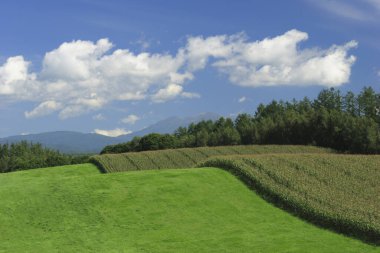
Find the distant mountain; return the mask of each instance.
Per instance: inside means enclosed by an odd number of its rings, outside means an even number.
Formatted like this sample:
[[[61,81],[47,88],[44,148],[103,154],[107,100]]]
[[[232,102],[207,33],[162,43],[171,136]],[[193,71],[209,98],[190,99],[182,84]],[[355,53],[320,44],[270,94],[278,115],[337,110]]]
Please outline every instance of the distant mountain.
[[[163,134],[168,133],[172,133],[178,128],[182,126],[188,127],[187,126],[192,123],[197,123],[203,120],[216,120],[222,117],[218,114],[212,113],[203,113],[198,115],[190,117],[171,117],[160,121],[150,126],[139,131],[137,131],[127,135],[116,137],[122,139],[124,136],[127,140],[131,140],[134,136],[142,136],[151,133],[159,133]]]
[[[40,143],[46,147],[58,150],[64,153],[98,153],[105,145],[114,144],[118,143],[118,139],[114,138],[92,133],[83,133],[67,131],[57,131],[55,132],[50,132],[35,134],[13,136],[5,138],[0,139],[0,143],[12,143],[19,142],[23,140],[30,142],[36,143]]]
[[[11,136],[4,138],[0,138],[0,144],[20,142],[20,141],[24,140],[35,143],[40,143],[49,148],[58,150],[64,153],[69,153],[73,154],[80,153],[99,153],[105,146],[129,141],[136,136],[142,136],[151,133],[173,133],[179,126],[188,126],[191,122],[196,123],[202,120],[215,120],[219,118],[219,115],[212,113],[206,113],[191,117],[171,117],[156,123],[148,127],[130,134],[116,137],[110,137],[92,133],[84,133],[68,131],[62,131],[50,132],[35,134]]]

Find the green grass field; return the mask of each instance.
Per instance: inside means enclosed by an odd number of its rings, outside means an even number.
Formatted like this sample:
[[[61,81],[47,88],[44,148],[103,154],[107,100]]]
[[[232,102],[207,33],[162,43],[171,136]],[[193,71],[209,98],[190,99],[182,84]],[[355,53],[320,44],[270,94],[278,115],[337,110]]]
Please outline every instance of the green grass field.
[[[100,174],[96,167],[90,164],[40,169],[0,175],[0,252],[236,252],[380,252],[380,248],[309,224],[269,204],[244,185],[240,180],[223,170],[212,168],[172,170],[157,170],[107,174]]]

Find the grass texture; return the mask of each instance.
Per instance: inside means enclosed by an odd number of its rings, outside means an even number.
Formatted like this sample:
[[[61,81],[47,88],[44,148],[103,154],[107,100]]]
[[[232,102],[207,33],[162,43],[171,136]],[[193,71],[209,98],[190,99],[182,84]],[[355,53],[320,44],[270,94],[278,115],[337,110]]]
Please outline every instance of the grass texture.
[[[100,174],[96,167],[90,164],[40,169],[4,174],[0,175],[0,252],[236,252],[356,252],[380,252],[380,248],[330,231],[319,228],[273,206],[258,196],[239,180],[226,171],[213,168],[142,171],[123,173]]]

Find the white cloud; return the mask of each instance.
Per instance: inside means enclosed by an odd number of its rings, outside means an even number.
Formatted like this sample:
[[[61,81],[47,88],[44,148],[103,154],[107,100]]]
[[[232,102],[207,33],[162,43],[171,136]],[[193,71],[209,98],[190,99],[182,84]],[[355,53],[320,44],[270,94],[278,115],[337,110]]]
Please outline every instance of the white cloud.
[[[96,129],[93,131],[97,134],[98,134],[111,137],[116,137],[122,135],[124,135],[132,133],[131,131],[126,131],[125,129],[119,128],[115,128],[117,129],[109,130]]]
[[[78,116],[88,111],[93,110],[99,109],[106,104],[106,102],[103,98],[99,98],[95,97],[93,98],[80,98],[72,101],[73,103],[68,105],[63,109],[60,111],[59,116],[62,119],[66,119],[72,117]]]
[[[239,98],[238,102],[241,103],[245,102],[246,101],[246,97],[244,96],[240,98]]]
[[[126,124],[130,124],[132,125],[136,123],[140,118],[136,115],[133,114],[129,115],[121,120],[122,122]]]
[[[189,99],[196,98],[200,98],[201,96],[200,94],[191,92],[182,92],[181,97],[186,98],[191,98]]]
[[[299,43],[308,39],[308,34],[297,30],[291,30],[282,35],[272,38],[267,38],[261,41],[249,42],[241,40],[241,38],[230,38],[230,44],[224,46],[230,48],[232,43],[232,52],[225,57],[216,60],[213,64],[218,70],[228,75],[231,82],[243,86],[251,87],[285,85],[320,85],[328,87],[339,86],[349,81],[351,67],[355,61],[355,57],[347,55],[348,50],[357,46],[357,42],[353,41],[341,46],[332,45],[329,49],[324,50],[318,49],[307,49],[303,50],[299,49]],[[220,37],[220,40],[224,41],[226,37]]]
[[[201,36],[197,37],[189,37],[187,43],[186,50],[188,61],[188,65],[189,69],[193,71],[205,68],[206,65],[210,57],[218,58],[223,57],[223,58],[227,57],[232,54],[234,44],[240,40],[240,36],[231,36],[222,35],[218,36],[213,36],[205,38]]]
[[[109,50],[114,46],[108,39],[102,39],[95,42],[78,40],[64,43],[56,49],[45,54],[40,73],[29,73],[29,64],[22,56],[10,57],[0,68],[0,95],[5,96],[11,100],[18,101],[23,100],[41,103],[47,100],[52,100],[61,105],[58,111],[61,119],[77,116],[92,110],[98,110],[111,101],[120,100],[139,100],[148,98],[158,90],[172,87],[172,85],[182,86],[185,81],[193,78],[192,74],[186,71],[182,73],[180,69],[184,63],[184,55],[180,52],[174,56],[167,54],[153,54],[145,53],[135,54],[126,49],[117,49],[109,54]],[[37,105],[35,110],[40,111]],[[44,110],[46,115],[49,110]]]
[[[61,104],[56,102],[57,101],[45,101],[40,104],[35,108],[32,111],[24,113],[26,118],[34,118],[44,116],[61,109],[62,105]]]
[[[171,84],[166,87],[159,90],[158,91],[157,93],[152,96],[152,100],[155,102],[159,103],[164,102],[168,100],[172,99],[176,97],[182,93],[183,87],[179,85],[175,84]]]
[[[0,95],[12,96],[16,95],[21,98],[27,96],[28,92],[31,90],[33,82],[36,78],[35,74],[29,74],[28,70],[30,65],[30,62],[24,60],[23,56],[16,56],[12,57],[9,57],[5,63],[0,67]],[[27,83],[30,83],[29,87],[24,85]]]
[[[106,119],[104,115],[100,113],[95,115],[91,118],[94,120],[101,121]]]
[[[112,48],[113,44],[107,40],[109,39],[100,39],[95,43],[88,41],[81,41],[81,40],[63,43],[60,47],[46,54],[43,61],[43,67],[41,75],[45,78],[55,80],[81,81],[91,79],[93,76],[93,68],[98,64],[97,60],[99,60],[101,56]]]
[[[308,34],[297,30],[291,30],[279,36],[256,41],[249,41],[244,34],[224,35],[205,37],[189,37],[185,46],[178,49],[177,54],[159,53],[152,54],[147,52],[136,54],[126,49],[111,50],[115,46],[107,39],[101,39],[96,42],[79,40],[65,43],[44,55],[41,71],[33,73],[29,69],[31,64],[21,56],[10,57],[0,68],[0,97],[12,101],[33,101],[38,106],[24,115],[28,118],[46,115],[55,112],[63,119],[100,109],[109,103],[118,100],[128,101],[149,99],[155,102],[163,102],[177,98],[200,98],[199,94],[185,91],[185,84],[193,79],[196,72],[210,66],[227,75],[232,84],[250,87],[282,85],[320,85],[328,87],[341,85],[349,81],[352,65],[355,61],[355,57],[348,54],[349,50],[357,45],[355,41],[342,45],[334,45],[327,49],[318,49],[312,48],[300,49],[300,43],[308,39]]]

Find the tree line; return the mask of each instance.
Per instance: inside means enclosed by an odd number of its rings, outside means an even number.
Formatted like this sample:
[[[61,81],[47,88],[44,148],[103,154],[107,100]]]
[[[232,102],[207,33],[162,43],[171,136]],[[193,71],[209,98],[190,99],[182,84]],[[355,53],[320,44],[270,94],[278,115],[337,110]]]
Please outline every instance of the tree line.
[[[154,133],[135,138],[128,142],[104,147],[101,153],[116,153],[174,148],[247,144],[288,144],[311,145],[333,148],[340,151],[356,153],[380,153],[380,96],[370,87],[364,87],[361,92],[357,95],[350,91],[345,94],[334,88],[322,90],[314,101],[306,97],[302,100],[282,101],[273,101],[266,105],[260,103],[255,113],[251,115],[246,113],[240,114],[234,119],[222,117],[215,121],[203,121],[191,124],[187,127],[180,127],[172,134],[160,134]]]
[[[14,171],[56,166],[74,164],[86,162],[88,161],[88,156],[84,155],[78,156],[62,154],[57,151],[43,147],[40,143],[29,143],[26,141],[22,141],[18,143],[6,144],[0,144],[0,173],[10,172]]]

